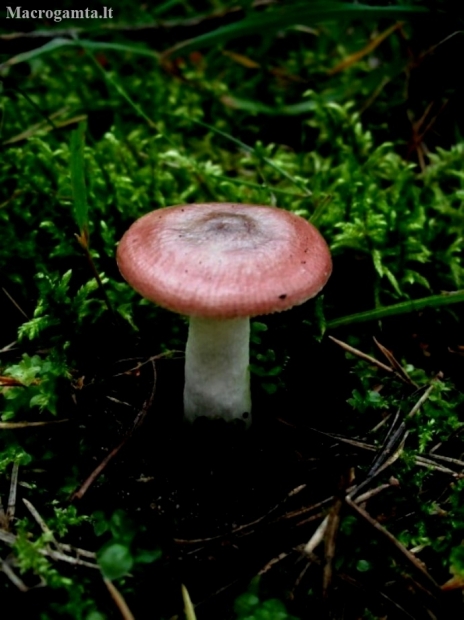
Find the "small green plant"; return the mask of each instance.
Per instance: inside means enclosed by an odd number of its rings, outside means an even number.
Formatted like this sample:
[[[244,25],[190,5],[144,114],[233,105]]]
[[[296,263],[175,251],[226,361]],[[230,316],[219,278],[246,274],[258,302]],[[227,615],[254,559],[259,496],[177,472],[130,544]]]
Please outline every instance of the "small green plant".
[[[116,510],[108,520],[102,512],[98,512],[93,515],[95,532],[98,537],[106,533],[111,533],[111,539],[100,548],[97,558],[103,574],[107,579],[114,580],[127,575],[135,566],[153,563],[161,557],[160,549],[147,550],[137,547],[136,538],[138,532],[134,524],[124,511]]]
[[[298,620],[296,617],[288,613],[284,604],[280,599],[272,598],[261,600],[256,590],[256,584],[252,585],[248,592],[243,594],[236,599],[234,607],[237,620]]]
[[[15,380],[16,384],[2,389],[2,396],[5,401],[1,418],[5,421],[12,419],[19,415],[25,416],[31,410],[47,411],[53,415],[57,415],[57,406],[59,394],[58,386],[59,380],[68,378],[68,371],[62,359],[53,352],[50,356],[43,358],[38,355],[29,356],[28,354],[23,354],[22,359],[18,364],[11,365],[4,371],[5,376]]]

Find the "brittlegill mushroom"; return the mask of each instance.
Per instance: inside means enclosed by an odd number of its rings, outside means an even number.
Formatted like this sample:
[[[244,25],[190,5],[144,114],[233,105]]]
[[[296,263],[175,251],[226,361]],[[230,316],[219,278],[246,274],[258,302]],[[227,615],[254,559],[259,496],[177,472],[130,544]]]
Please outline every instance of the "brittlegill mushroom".
[[[282,311],[303,303],[314,296],[323,288],[331,273],[331,257],[326,243],[316,228],[301,217],[276,207],[223,203],[209,203],[167,207],[149,213],[137,220],[124,235],[118,247],[117,260],[120,271],[128,283],[144,297],[172,311],[188,316],[190,320],[185,360],[184,415],[190,421],[202,416],[231,420],[242,419],[249,425],[251,410],[249,360],[250,317]]]

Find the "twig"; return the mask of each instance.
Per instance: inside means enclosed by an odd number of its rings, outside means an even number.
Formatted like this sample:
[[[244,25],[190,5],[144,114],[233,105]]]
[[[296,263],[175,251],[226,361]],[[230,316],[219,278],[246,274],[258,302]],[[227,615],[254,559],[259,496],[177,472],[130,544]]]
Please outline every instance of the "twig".
[[[310,512],[314,512],[315,509],[325,505],[333,501],[333,495],[320,502],[313,505],[304,507],[288,512],[287,512],[280,516],[275,520],[278,521],[291,519],[295,517],[300,517]]]
[[[0,353],[5,353],[15,349],[14,348],[17,343],[17,341],[14,341],[6,345],[1,349],[0,348]]]
[[[320,524],[310,539],[303,548],[303,552],[306,556],[310,557],[318,545],[323,541],[329,522],[329,515],[327,515]],[[392,486],[397,486],[397,482],[395,479],[391,478],[389,482],[373,489],[357,497],[354,500],[357,505],[365,502],[372,497]],[[355,490],[351,490],[351,494],[352,496]],[[350,489],[348,489],[349,493]]]
[[[263,568],[259,570],[258,575],[262,575],[269,571],[274,565],[280,562],[289,556],[292,552],[284,552],[273,558],[268,562],[266,564]]]
[[[155,363],[152,360],[153,376],[154,374],[152,390],[149,397],[144,403],[141,410],[137,415],[132,426],[118,445],[110,451],[110,452],[105,458],[92,472],[82,484],[70,497],[70,501],[80,500],[95,481],[101,474],[110,462],[114,458],[130,439],[135,431],[141,426],[153,402],[156,390],[156,384],[157,376]]]
[[[9,545],[13,545],[16,540],[16,536],[12,533],[6,531],[2,529],[0,529],[0,541],[1,541]]]
[[[346,351],[372,364],[389,373],[394,375],[403,382],[416,388],[420,387],[414,382],[413,382],[407,373],[394,357],[392,353],[382,345],[374,338],[375,343],[379,349],[385,356],[391,365],[389,367],[375,358],[331,336],[328,337],[330,339]]]
[[[441,460],[445,461],[446,462],[454,464],[459,467],[464,468],[464,461],[463,461],[449,457],[444,456],[429,452],[428,456],[434,459]]]
[[[60,551],[54,550],[48,547],[38,549],[38,552],[42,555],[49,557],[57,561],[63,561],[69,564],[83,566],[94,569],[100,569],[98,564],[89,562],[82,560],[78,557],[72,557]],[[17,536],[9,532],[0,529],[0,540],[10,546],[14,545],[17,539]],[[80,549],[75,549],[69,545],[57,543],[60,548],[67,551],[70,550],[87,557],[95,557],[95,555],[91,552]]]
[[[294,600],[295,596],[295,592],[296,590],[299,586],[303,579],[311,564],[309,560],[305,565],[303,569],[300,573],[296,579],[292,589],[289,594],[289,598],[290,600]]]
[[[104,578],[104,582],[112,598],[119,610],[124,620],[136,620],[129,608],[122,595],[114,585],[109,579]]]
[[[20,578],[13,570],[10,564],[6,561],[0,558],[0,567],[1,569],[12,583],[22,592],[27,592],[29,589]]]
[[[296,527],[300,527],[309,523],[319,520],[325,516],[324,513],[320,512],[300,521],[296,523]]]
[[[407,382],[416,388],[420,388],[410,377],[407,372],[399,362],[397,361],[392,352],[385,347],[374,337],[373,340],[376,345],[389,362],[392,368],[396,370],[403,378]]]
[[[10,429],[15,429],[31,427],[35,427],[58,424],[70,421],[67,419],[63,419],[61,420],[44,421],[28,422],[0,422],[0,430],[3,429],[5,430]]]
[[[320,524],[310,539],[306,544],[303,549],[304,555],[310,556],[316,548],[324,539],[325,532],[328,524],[328,517],[327,515]]]
[[[377,448],[371,444],[354,439],[349,438],[338,434],[332,433],[328,433],[312,427],[308,427],[308,430],[315,432],[335,440],[336,441],[341,443],[345,443],[354,447],[358,447],[364,450],[374,451],[378,451],[378,448]]]
[[[419,410],[424,403],[429,397],[435,386],[433,382],[432,382],[422,396],[417,402],[407,415],[406,418],[409,418],[414,416]],[[440,376],[439,374],[438,377]]]
[[[98,564],[93,563],[85,561],[75,557],[69,556],[61,552],[50,549],[40,549],[39,552],[43,555],[48,556],[53,559],[58,561],[62,561],[72,565],[77,565],[99,570],[100,568]]]
[[[17,489],[19,466],[19,462],[15,461],[13,464],[10,484],[10,488],[8,501],[6,515],[8,525],[13,519],[15,514],[16,501]]]
[[[0,496],[0,533],[1,531],[1,530],[7,527],[8,523],[5,511]]]
[[[343,497],[337,496],[331,509],[328,515],[328,520],[324,535],[324,561],[322,579],[322,595],[326,602],[328,602],[331,590],[333,571],[333,561],[335,556],[336,542],[340,524],[340,515],[343,503]],[[347,484],[345,476],[342,481],[343,486]]]
[[[384,490],[385,490],[394,486],[398,486],[399,484],[397,480],[392,477],[389,482],[372,489],[358,496],[357,496],[355,500],[357,504],[361,504],[367,501]]]
[[[129,374],[133,372],[137,371],[145,365],[149,363],[152,363],[159,360],[163,358],[170,358],[172,354],[179,353],[184,357],[184,352],[179,350],[169,350],[151,357],[144,361],[139,363],[135,366],[125,371],[114,374],[113,377],[116,377]],[[128,360],[119,360],[120,363]],[[172,358],[175,359],[181,359],[179,358]],[[135,357],[130,359],[136,359]]]
[[[398,426],[397,424],[399,417],[399,411],[397,412],[388,432],[381,450],[374,460],[368,473],[366,480],[362,484],[358,486],[358,490],[396,460],[402,452],[408,433],[406,429],[406,420],[414,416],[429,397],[435,386],[433,381],[428,387],[423,394],[401,422]]]
[[[90,487],[101,474],[114,457],[115,457],[128,441],[128,435],[114,448],[110,451],[103,461],[94,469],[90,475],[79,488],[79,489],[72,494],[70,498],[71,502],[77,499],[81,499]]]
[[[22,315],[27,321],[30,321],[29,317],[20,306],[14,299],[7,290],[3,287],[2,286],[2,291],[16,308]]]
[[[346,503],[360,516],[364,519],[374,528],[386,538],[397,550],[425,579],[435,592],[439,591],[439,586],[431,576],[421,562],[419,562],[415,556],[392,534],[385,528],[365,510],[361,507],[347,495],[345,498]]]
[[[442,465],[439,465],[428,459],[424,457],[420,456],[416,456],[415,461],[418,466],[425,467],[437,471],[444,473],[449,474],[455,477],[463,477],[463,474],[458,473]]]
[[[60,543],[60,546],[63,551],[76,553],[75,554],[78,556],[86,557],[88,558],[95,559],[97,555],[93,552],[83,549],[64,543]]]
[[[62,549],[60,543],[56,539],[53,533],[48,526],[37,510],[30,501],[23,497],[23,502],[43,532],[59,551]]]
[[[258,524],[267,518],[286,502],[289,498],[294,496],[304,490],[308,486],[304,484],[293,489],[279,502],[264,514],[253,521],[240,525],[225,533],[216,535],[211,537],[191,539],[174,538],[174,542],[178,544],[190,545],[195,544],[203,544],[228,537],[233,536]],[[298,516],[302,511],[295,512],[284,515],[272,522],[278,521],[281,519],[290,518],[290,516]],[[316,504],[303,511],[313,510],[327,501],[327,500],[319,504]]]
[[[384,364],[375,358],[366,354],[359,350],[337,339],[332,336],[329,336],[329,340],[330,339],[346,351],[376,366],[389,373],[395,374],[399,375],[391,367]],[[403,377],[400,378],[404,381]]]

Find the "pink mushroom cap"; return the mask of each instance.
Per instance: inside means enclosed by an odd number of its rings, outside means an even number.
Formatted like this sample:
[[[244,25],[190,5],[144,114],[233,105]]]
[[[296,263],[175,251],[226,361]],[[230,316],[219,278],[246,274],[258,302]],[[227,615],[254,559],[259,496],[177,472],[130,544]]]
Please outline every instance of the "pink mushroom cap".
[[[175,312],[190,316],[222,319],[261,315],[282,311],[304,302],[313,297],[323,288],[331,273],[332,263],[328,246],[316,228],[301,217],[279,208],[265,206],[222,203],[206,203],[176,206],[155,210],[138,219],[123,236],[117,251],[117,260],[120,271],[128,283],[144,297]]]

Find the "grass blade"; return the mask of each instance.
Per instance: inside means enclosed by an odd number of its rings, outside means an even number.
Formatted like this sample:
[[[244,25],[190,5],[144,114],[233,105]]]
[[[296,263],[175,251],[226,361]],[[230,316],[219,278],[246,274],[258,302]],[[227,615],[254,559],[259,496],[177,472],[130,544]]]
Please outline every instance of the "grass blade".
[[[184,608],[186,620],[196,620],[196,616],[187,588],[182,583],[182,595],[184,603]]]
[[[418,6],[401,6],[379,7],[362,4],[353,4],[345,2],[327,2],[317,1],[312,3],[302,2],[286,3],[285,6],[274,7],[265,12],[254,12],[242,20],[216,29],[180,43],[164,52],[164,57],[187,53],[191,51],[224,43],[233,39],[261,33],[271,33],[281,29],[297,25],[310,25],[331,19],[377,19],[387,17],[397,19],[410,13],[427,12],[427,8]]]
[[[147,56],[158,60],[158,54],[154,51],[139,47],[114,43],[104,42],[97,42],[85,40],[80,40],[76,41],[61,37],[57,37],[39,47],[29,51],[21,53],[0,64],[0,70],[4,69],[22,62],[28,62],[47,54],[66,47],[83,48],[95,51],[115,51]]]
[[[85,124],[81,122],[76,130],[71,133],[71,150],[70,167],[74,209],[74,216],[79,229],[79,234],[78,238],[79,242],[83,247],[87,248],[89,239],[88,207],[84,168],[84,164]]]
[[[460,303],[464,303],[464,291],[460,290],[455,292],[431,296],[424,298],[403,302],[380,308],[341,317],[327,322],[327,329],[334,329],[338,327],[381,319],[419,311],[426,308],[435,308]]]

